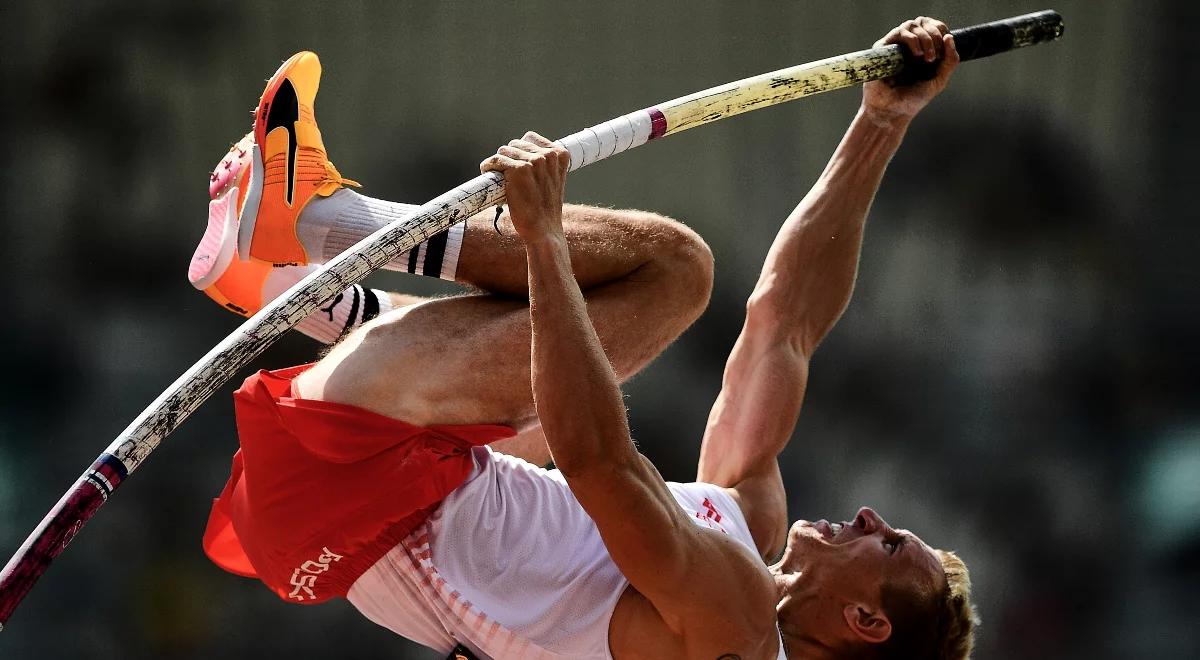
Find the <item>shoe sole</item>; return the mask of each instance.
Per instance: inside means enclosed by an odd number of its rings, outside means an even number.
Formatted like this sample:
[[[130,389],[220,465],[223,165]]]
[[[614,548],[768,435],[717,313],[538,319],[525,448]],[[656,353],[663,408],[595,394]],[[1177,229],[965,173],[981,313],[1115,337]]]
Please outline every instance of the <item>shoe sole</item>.
[[[242,211],[237,230],[237,252],[241,261],[251,261],[250,253],[254,230],[262,194],[265,171],[260,147],[256,142],[253,147],[253,155],[251,161],[252,168],[249,177],[247,195]]]
[[[189,280],[197,290],[204,290],[215,284],[226,272],[233,260],[235,252],[238,217],[235,210],[239,192],[238,186],[234,186],[222,195],[210,202],[210,223],[197,249],[189,268]],[[215,211],[223,216],[219,231],[214,231],[213,216]],[[211,258],[211,264],[203,263]]]

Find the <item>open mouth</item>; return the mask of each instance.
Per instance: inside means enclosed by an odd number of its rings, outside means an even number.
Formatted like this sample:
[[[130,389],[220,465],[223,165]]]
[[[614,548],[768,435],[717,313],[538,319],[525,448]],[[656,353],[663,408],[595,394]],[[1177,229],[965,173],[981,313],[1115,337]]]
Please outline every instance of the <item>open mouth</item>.
[[[817,521],[812,522],[811,526],[818,531],[825,540],[833,540],[839,532],[843,529],[844,525],[836,522],[832,523],[826,520],[822,519]]]

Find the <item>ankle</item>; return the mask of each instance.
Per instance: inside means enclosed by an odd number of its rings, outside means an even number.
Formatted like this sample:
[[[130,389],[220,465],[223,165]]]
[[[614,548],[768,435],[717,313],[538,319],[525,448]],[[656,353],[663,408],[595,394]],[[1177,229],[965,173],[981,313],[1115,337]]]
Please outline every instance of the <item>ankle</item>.
[[[315,200],[304,210],[297,225],[297,234],[312,260],[317,263],[329,261],[385,226],[409,217],[420,207],[412,205],[375,199],[344,189],[327,198]],[[430,238],[398,257],[384,268],[454,281],[465,228],[464,221]]]

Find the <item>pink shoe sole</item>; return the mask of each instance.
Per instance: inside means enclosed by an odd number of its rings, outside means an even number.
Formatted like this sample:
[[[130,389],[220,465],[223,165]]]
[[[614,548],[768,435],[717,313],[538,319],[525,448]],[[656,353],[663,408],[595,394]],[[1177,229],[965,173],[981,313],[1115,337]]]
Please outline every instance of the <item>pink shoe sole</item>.
[[[238,202],[240,193],[239,180],[244,183],[246,167],[252,159],[253,139],[252,134],[247,134],[218,165],[210,177],[210,196],[208,224],[189,264],[188,279],[196,289],[203,290],[215,284],[226,271],[235,257],[238,237]]]

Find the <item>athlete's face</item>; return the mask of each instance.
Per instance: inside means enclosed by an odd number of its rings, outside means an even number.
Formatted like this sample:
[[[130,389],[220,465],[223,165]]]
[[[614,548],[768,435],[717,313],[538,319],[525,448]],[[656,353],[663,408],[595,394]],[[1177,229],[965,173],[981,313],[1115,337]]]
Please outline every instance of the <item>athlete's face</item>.
[[[936,552],[910,531],[894,529],[870,508],[863,507],[851,521],[841,523],[798,521],[790,528],[784,554],[780,562],[771,567],[781,591],[778,613],[781,622],[803,622],[806,627],[829,630],[836,638],[845,632],[853,639],[856,624],[847,619],[872,615],[886,616],[882,602],[882,587],[898,588],[932,596],[944,588],[945,576]]]

